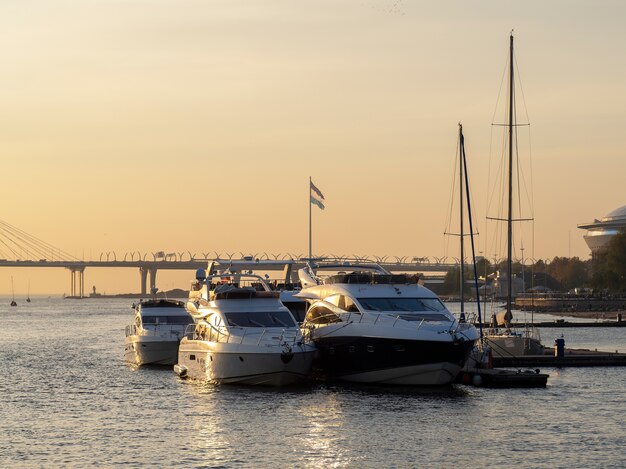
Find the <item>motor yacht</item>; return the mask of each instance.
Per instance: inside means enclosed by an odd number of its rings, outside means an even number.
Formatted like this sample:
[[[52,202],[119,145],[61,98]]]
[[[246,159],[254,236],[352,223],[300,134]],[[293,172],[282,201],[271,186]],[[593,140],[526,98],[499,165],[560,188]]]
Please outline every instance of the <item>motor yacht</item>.
[[[134,312],[134,322],[126,327],[125,350],[125,360],[135,365],[174,365],[177,361],[179,344],[187,325],[194,322],[186,310],[184,302],[175,300],[163,299],[140,300],[141,301],[133,306]]]
[[[186,307],[196,322],[195,326],[189,328],[181,341],[177,365],[173,368],[179,376],[219,383],[230,383],[277,386],[291,384],[308,379],[315,350],[314,344],[305,340],[292,314],[280,301],[280,293],[272,290],[262,277],[257,275],[230,272],[212,275],[206,275],[203,269],[199,269]]]
[[[407,385],[444,385],[452,382],[465,363],[479,336],[473,325],[457,321],[435,294],[419,284],[416,276],[391,274],[376,264],[334,264],[310,263],[298,272],[303,289],[298,295],[310,303],[302,328],[318,349],[317,367],[329,377],[350,382]],[[337,273],[324,276],[323,271]]]

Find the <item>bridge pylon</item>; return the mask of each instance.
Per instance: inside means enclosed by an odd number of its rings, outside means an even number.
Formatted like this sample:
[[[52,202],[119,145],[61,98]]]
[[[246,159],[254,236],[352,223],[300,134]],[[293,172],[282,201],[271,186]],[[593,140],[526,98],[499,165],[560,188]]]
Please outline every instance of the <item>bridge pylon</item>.
[[[156,287],[156,283],[157,267],[151,267],[143,266],[139,268],[141,283],[141,295],[147,295],[148,293],[147,285],[148,281],[148,274],[149,278],[150,292]]]
[[[69,267],[71,275],[71,284],[70,293],[71,297],[78,298],[84,298],[85,295],[84,290],[84,274],[85,266],[79,267]]]

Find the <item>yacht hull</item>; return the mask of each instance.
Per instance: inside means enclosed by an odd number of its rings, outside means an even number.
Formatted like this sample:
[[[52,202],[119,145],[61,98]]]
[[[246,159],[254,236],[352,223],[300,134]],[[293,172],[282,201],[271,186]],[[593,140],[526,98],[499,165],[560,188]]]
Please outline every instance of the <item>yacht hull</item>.
[[[159,337],[141,336],[129,336],[125,342],[125,361],[138,366],[145,365],[173,365],[177,363],[179,344],[179,339],[167,340]]]
[[[444,385],[453,382],[466,361],[475,342],[474,340],[454,341],[411,340],[404,339],[356,336],[345,336],[341,337],[324,337],[313,340],[319,350],[319,358],[316,364],[328,377],[348,382],[408,385]]]
[[[308,345],[303,351],[295,350],[289,354],[278,351],[265,351],[260,347],[253,351],[247,350],[225,350],[224,344],[198,343],[191,341],[180,346],[178,365],[186,367],[186,377],[193,379],[204,380],[219,384],[236,384],[280,386],[298,383],[307,379],[311,369],[314,353],[314,349]]]

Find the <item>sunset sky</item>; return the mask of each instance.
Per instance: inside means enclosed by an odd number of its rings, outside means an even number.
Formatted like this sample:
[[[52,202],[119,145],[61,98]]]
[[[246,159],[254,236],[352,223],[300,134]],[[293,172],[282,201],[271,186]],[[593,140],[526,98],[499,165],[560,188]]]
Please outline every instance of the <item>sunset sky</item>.
[[[445,240],[459,121],[463,123],[478,229],[484,230],[493,143],[491,126],[508,54],[509,33],[513,28],[524,101],[519,94],[518,109],[530,119],[531,158],[534,207],[534,247],[525,244],[527,257],[590,256],[577,224],[599,218],[625,203],[626,145],[626,1],[511,1],[241,0],[6,0],[0,3],[0,149],[4,163],[0,219],[80,258],[97,260],[102,252],[133,252],[307,253],[309,175],[327,198],[324,212],[314,207],[314,253],[439,257],[459,255]],[[68,271],[1,268],[0,292],[10,293],[10,276],[22,295],[31,281],[31,293],[69,293]],[[108,293],[139,290],[139,274],[134,270],[86,270],[86,285]],[[160,288],[186,287],[194,272],[158,274]],[[478,249],[494,256],[481,238]]]

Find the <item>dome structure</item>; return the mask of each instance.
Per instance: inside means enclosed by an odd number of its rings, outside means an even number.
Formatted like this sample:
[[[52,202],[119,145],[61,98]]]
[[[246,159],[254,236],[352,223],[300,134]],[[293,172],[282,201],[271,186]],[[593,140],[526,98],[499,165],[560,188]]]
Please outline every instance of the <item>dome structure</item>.
[[[600,220],[596,219],[591,223],[578,224],[578,228],[587,230],[587,233],[583,236],[593,255],[605,249],[612,238],[621,231],[626,230],[626,204],[610,212]]]
[[[601,219],[602,222],[606,222],[622,220],[622,221],[626,222],[626,205],[625,205],[614,210]]]

